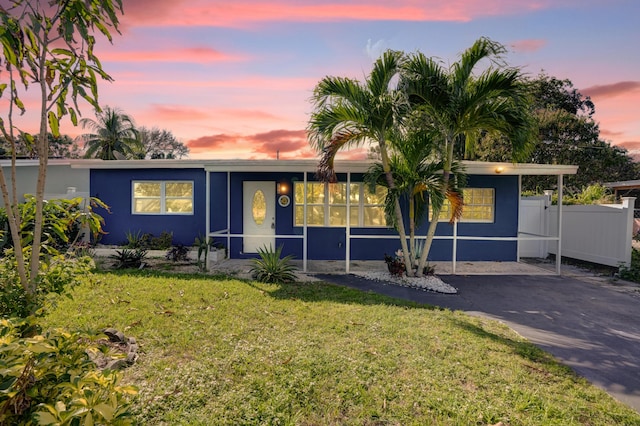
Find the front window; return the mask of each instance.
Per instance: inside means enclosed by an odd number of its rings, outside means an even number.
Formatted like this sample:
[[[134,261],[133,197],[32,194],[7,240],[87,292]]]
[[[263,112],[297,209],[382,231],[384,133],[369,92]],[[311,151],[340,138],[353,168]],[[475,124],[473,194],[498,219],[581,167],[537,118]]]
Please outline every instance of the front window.
[[[384,213],[384,202],[386,195],[386,188],[378,186],[374,192],[370,192],[367,185],[360,183],[351,183],[347,192],[347,183],[341,183],[326,184],[315,182],[307,182],[307,226],[346,227],[348,219],[350,227],[386,227],[386,221]],[[304,215],[305,187],[303,182],[296,182],[294,186],[294,220],[295,226],[304,226]],[[349,206],[349,218],[347,218],[347,202]]]
[[[193,214],[193,181],[133,181],[133,187],[132,214]]]
[[[464,202],[462,216],[459,221],[460,222],[494,223],[494,218],[495,190],[492,188],[465,188],[463,191],[463,198]],[[451,206],[448,200],[445,200],[438,218],[439,221],[449,221],[451,217]],[[431,206],[429,206],[429,216],[431,220],[432,215]]]

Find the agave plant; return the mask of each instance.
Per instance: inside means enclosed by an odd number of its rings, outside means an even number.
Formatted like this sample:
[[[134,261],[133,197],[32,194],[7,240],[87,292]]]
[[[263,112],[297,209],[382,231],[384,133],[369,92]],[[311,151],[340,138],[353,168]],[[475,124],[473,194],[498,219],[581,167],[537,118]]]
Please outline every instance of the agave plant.
[[[270,244],[269,247],[258,248],[259,259],[252,259],[253,266],[250,271],[254,279],[267,283],[284,283],[296,281],[295,268],[290,262],[293,258],[292,254],[281,258],[282,246],[277,247],[275,251]]]

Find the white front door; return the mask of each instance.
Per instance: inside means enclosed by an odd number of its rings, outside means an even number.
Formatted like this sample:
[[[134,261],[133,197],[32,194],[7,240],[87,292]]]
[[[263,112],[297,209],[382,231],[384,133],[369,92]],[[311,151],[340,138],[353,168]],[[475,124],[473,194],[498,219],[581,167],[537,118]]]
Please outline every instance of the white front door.
[[[243,253],[257,253],[258,249],[266,246],[275,248],[275,207],[276,183],[272,181],[245,181],[243,184],[243,234],[245,235],[243,239]]]

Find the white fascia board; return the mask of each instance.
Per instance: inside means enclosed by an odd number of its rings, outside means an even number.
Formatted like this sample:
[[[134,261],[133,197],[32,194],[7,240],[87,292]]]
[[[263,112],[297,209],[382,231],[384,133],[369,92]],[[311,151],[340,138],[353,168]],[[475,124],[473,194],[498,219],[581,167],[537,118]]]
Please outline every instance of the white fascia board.
[[[155,160],[105,160],[73,159],[71,160],[50,160],[49,165],[69,165],[73,168],[100,169],[149,169],[153,168],[168,169],[203,169],[210,172],[316,172],[318,159],[288,160]],[[577,172],[579,166],[521,163],[462,161],[468,175],[571,175]],[[337,160],[334,165],[336,173],[365,173],[371,165],[371,160]],[[38,166],[38,160],[21,160],[17,163],[22,166]],[[10,161],[2,160],[0,166],[5,167],[10,165]]]

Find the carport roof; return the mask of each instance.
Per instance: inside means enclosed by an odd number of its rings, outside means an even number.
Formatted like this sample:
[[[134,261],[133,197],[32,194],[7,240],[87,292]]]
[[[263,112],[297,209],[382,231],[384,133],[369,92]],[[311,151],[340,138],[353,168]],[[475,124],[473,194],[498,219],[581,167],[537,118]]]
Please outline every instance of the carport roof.
[[[318,164],[318,159],[286,160],[214,160],[196,159],[168,160],[111,160],[113,161],[78,159],[59,160],[51,159],[49,165],[67,165],[73,168],[86,169],[147,169],[151,168],[170,169],[183,169],[187,168],[202,169],[212,172],[315,172]],[[467,174],[480,175],[571,175],[577,172],[578,166],[568,165],[491,162],[463,161]],[[369,167],[372,161],[366,160],[336,160],[335,169],[337,173],[365,173]],[[37,166],[39,160],[18,160],[18,166]],[[6,167],[10,165],[9,161],[0,161],[0,166]]]

